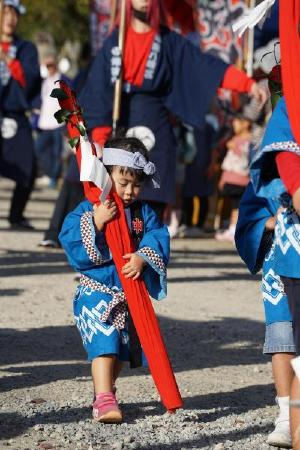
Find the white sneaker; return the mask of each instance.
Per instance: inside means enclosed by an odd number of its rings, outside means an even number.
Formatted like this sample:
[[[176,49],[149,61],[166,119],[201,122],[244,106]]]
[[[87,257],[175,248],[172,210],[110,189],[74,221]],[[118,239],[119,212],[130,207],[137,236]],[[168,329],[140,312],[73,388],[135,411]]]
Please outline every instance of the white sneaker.
[[[42,240],[38,245],[39,247],[50,248],[59,248],[59,243],[56,241],[50,239],[46,240]]]
[[[51,178],[46,175],[43,175],[43,176],[36,178],[35,183],[35,187],[40,188],[49,187],[51,180]]]
[[[229,229],[227,229],[223,231],[218,231],[215,235],[215,239],[219,241],[228,241],[234,243],[234,232],[233,232]]]
[[[286,420],[278,422],[278,419],[275,423],[275,427],[274,431],[270,433],[267,439],[266,443],[272,446],[282,448],[292,448],[292,444],[290,432],[290,427],[289,420]]]

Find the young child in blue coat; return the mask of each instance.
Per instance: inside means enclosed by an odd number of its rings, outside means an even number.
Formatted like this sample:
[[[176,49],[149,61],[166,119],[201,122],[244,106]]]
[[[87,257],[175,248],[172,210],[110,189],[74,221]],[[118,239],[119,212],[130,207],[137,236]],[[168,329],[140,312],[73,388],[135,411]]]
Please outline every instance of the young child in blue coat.
[[[266,332],[263,353],[272,356],[272,367],[276,392],[276,401],[279,407],[279,414],[275,422],[275,428],[268,436],[267,443],[277,447],[289,448],[291,444],[289,413],[289,400],[291,384],[293,377],[293,371],[290,363],[296,351],[293,336],[292,320],[287,297],[284,291],[283,283],[275,268],[274,242],[274,230],[277,218],[282,209],[280,202],[276,198],[269,199],[257,196],[254,191],[252,183],[249,184],[240,202],[239,215],[235,237],[236,246],[241,257],[245,262],[250,272],[254,274],[262,268],[262,294],[265,312]]]
[[[117,271],[105,238],[105,225],[114,218],[117,212],[117,205],[108,199],[103,203],[97,206],[85,201],[66,217],[59,238],[71,265],[81,276],[74,300],[74,317],[89,359],[92,363],[92,373],[95,396],[93,407],[93,416],[95,420],[106,423],[118,423],[122,421],[122,415],[115,396],[115,382],[122,367],[122,361],[130,361],[132,367],[142,366],[144,358],[134,326],[126,305],[126,301]],[[169,235],[166,227],[161,224],[153,211],[146,203],[137,200],[143,184],[155,181],[155,165],[149,160],[147,149],[138,138],[115,138],[107,143],[103,151],[103,163],[111,177],[114,189],[123,202],[128,224],[136,250],[134,253],[124,255],[123,274],[128,278],[143,277],[150,296],[159,300],[166,296],[166,268],[169,257]]]

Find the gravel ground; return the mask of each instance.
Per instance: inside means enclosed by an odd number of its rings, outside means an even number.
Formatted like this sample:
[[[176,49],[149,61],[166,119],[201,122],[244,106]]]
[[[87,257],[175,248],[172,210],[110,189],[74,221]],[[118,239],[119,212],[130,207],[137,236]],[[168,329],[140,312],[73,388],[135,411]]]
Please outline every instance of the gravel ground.
[[[250,277],[231,245],[210,240],[177,240],[172,243],[172,255],[169,272],[169,295],[166,301],[155,305],[180,389],[184,398],[184,409],[173,415],[167,414],[159,401],[157,392],[147,371],[125,369],[118,383],[118,394],[125,419],[122,425],[105,425],[92,423],[91,415],[92,386],[90,372],[72,316],[72,298],[76,284],[72,273],[61,250],[43,250],[37,246],[47,226],[57,192],[48,190],[36,190],[26,212],[37,230],[33,232],[18,232],[10,230],[5,219],[12,185],[9,181],[0,180],[0,288],[1,314],[0,449],[67,449],[102,450],[110,449],[169,450],[204,449],[268,450],[265,440],[276,415],[270,361],[261,355],[264,331],[263,314],[259,291],[259,278]]]

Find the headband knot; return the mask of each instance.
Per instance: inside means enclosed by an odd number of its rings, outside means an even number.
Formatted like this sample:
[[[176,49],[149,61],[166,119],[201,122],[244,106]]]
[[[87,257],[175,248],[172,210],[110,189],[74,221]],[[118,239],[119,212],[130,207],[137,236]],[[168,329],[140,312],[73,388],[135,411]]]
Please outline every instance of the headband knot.
[[[132,161],[133,163],[133,167],[137,169],[143,170],[144,173],[149,176],[154,174],[156,170],[155,167],[154,163],[150,161],[147,161],[145,157],[139,152],[135,152],[133,155]]]
[[[103,150],[103,157],[102,155],[103,164],[109,166],[121,166],[131,168],[137,170],[142,170],[146,175],[150,177],[153,184],[154,188],[159,188],[159,178],[156,169],[155,164],[152,162],[147,160],[139,150],[133,153],[122,149],[116,148],[109,148],[105,147]]]

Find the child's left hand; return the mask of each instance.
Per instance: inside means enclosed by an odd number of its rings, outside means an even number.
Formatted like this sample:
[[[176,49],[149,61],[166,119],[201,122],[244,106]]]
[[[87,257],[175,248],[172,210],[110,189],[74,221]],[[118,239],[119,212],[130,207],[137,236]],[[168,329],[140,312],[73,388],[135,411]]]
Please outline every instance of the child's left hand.
[[[130,254],[126,254],[122,257],[125,259],[129,259],[129,261],[124,265],[122,269],[122,273],[124,274],[125,278],[133,278],[133,280],[135,280],[141,275],[143,268],[146,264],[146,262],[142,257],[135,253],[128,253]]]

